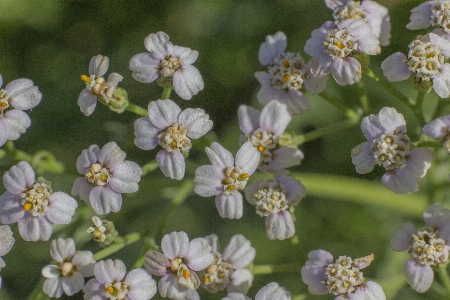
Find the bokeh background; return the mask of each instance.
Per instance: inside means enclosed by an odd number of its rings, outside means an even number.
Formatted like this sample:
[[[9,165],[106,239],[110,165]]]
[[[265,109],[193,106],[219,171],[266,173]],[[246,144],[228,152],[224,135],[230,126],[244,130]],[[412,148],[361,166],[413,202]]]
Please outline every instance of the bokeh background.
[[[255,96],[259,86],[253,72],[265,70],[257,60],[259,46],[268,34],[283,31],[288,37],[287,51],[300,52],[305,60],[310,60],[302,49],[312,30],[331,18],[331,12],[321,0],[276,0],[256,1],[248,0],[120,1],[0,0],[0,71],[5,83],[18,78],[31,78],[43,94],[42,102],[29,113],[33,125],[15,143],[17,148],[32,154],[45,148],[66,166],[63,174],[46,173],[45,178],[53,182],[54,189],[70,193],[72,182],[78,175],[74,165],[82,150],[93,144],[101,145],[114,140],[127,154],[128,159],[143,165],[154,159],[157,151],[143,151],[133,145],[133,122],[139,117],[129,112],[118,115],[99,104],[91,117],[84,116],[77,105],[77,98],[84,85],[79,76],[87,73],[90,57],[100,54],[110,57],[109,72],[118,72],[125,78],[119,85],[127,90],[132,103],[146,108],[150,101],[158,99],[163,91],[155,84],[142,84],[132,78],[128,66],[131,56],[145,51],[143,40],[149,34],[164,30],[174,44],[198,50],[200,54],[195,66],[200,70],[205,82],[205,89],[188,102],[172,93],[172,97],[182,108],[202,107],[214,122],[213,133],[194,143],[186,176],[193,178],[195,167],[208,163],[204,150],[212,141],[217,141],[235,153],[239,146],[238,140],[240,133],[237,123],[237,108],[241,103],[260,108]],[[378,205],[322,195],[313,191],[296,208],[296,230],[302,247],[306,253],[315,249],[326,249],[335,256],[348,255],[355,258],[374,253],[377,259],[364,273],[382,284],[390,299],[440,299],[438,285],[424,295],[414,292],[405,284],[401,268],[408,255],[395,253],[388,246],[394,230],[403,222],[412,221],[422,226],[421,213],[408,214]],[[288,241],[271,241],[266,237],[263,218],[255,214],[252,206],[246,204],[242,220],[228,220],[219,218],[212,198],[206,199],[193,195],[168,218],[164,233],[185,230],[191,238],[217,233],[223,248],[234,234],[243,233],[257,249],[255,264],[301,263],[296,248]],[[364,139],[359,127],[302,144],[305,160],[292,171],[308,174],[330,174],[362,178],[380,186],[381,169],[363,176],[356,174],[350,158],[350,150]],[[158,169],[142,179],[139,192],[125,196],[121,212],[105,217],[114,221],[119,232],[127,234],[150,225],[176,194],[181,183],[165,178]],[[0,299],[26,299],[40,282],[40,269],[51,262],[49,254],[50,241],[24,242],[18,234],[16,225],[12,225],[17,240],[13,250],[4,257],[7,265],[2,271],[3,285],[0,291]],[[407,46],[420,32],[406,31],[410,10],[423,1],[380,0],[379,3],[389,8],[392,22],[392,43],[383,49],[381,54],[372,58],[371,67],[381,75],[380,65],[384,58],[396,51],[407,52]],[[343,119],[343,115],[317,96],[309,97],[312,108],[293,119],[288,129],[298,134],[305,133]],[[277,281],[294,295],[305,294],[304,299],[334,299],[330,296],[310,296],[297,271],[255,276],[249,296],[253,297],[260,287],[272,281]],[[56,227],[52,238],[76,236],[78,249],[96,251],[101,249],[84,233],[91,223],[92,211],[84,209],[68,227]],[[385,105],[395,106],[407,118],[409,135],[415,141],[419,136],[419,130],[405,107],[368,78],[363,79],[375,114]],[[326,90],[352,107],[359,105],[358,91],[355,86],[340,87],[331,78]],[[122,259],[130,270],[141,250],[142,242],[138,242],[109,257]],[[445,186],[436,193],[424,178],[421,193],[445,203],[448,194]],[[0,161],[0,174],[17,162],[6,158]],[[415,95],[410,82],[395,85],[409,95]],[[400,201],[392,192],[380,194],[387,201]],[[214,295],[202,294],[202,299],[221,299],[225,293]],[[431,92],[427,97],[431,107],[438,97]],[[83,299],[80,293],[70,299]],[[79,201],[81,210],[85,205]]]

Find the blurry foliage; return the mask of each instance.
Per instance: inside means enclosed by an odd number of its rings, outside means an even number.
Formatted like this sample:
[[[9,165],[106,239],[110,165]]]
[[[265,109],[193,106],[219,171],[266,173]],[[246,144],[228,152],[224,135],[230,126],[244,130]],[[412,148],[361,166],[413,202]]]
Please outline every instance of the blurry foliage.
[[[78,175],[74,165],[82,150],[93,144],[103,145],[114,139],[127,154],[127,158],[143,165],[154,159],[156,151],[142,151],[133,145],[133,122],[138,117],[128,112],[118,115],[99,104],[91,117],[84,117],[77,105],[77,98],[84,85],[79,76],[88,73],[89,59],[98,53],[110,57],[109,72],[117,72],[125,77],[120,85],[128,91],[131,102],[146,108],[149,101],[158,99],[162,91],[156,84],[143,84],[134,80],[128,68],[129,58],[145,50],[143,41],[148,34],[160,31],[166,32],[174,44],[198,50],[200,54],[195,66],[201,71],[206,88],[190,101],[184,101],[172,93],[172,98],[182,107],[202,107],[214,122],[214,134],[195,142],[190,158],[196,160],[188,165],[187,176],[192,176],[196,166],[208,162],[203,148],[216,140],[235,153],[238,148],[237,108],[241,103],[261,108],[254,97],[259,87],[253,73],[264,69],[257,60],[259,46],[268,34],[283,30],[289,39],[287,51],[298,52],[307,60],[303,47],[311,32],[331,17],[331,12],[321,0],[241,0],[123,1],[1,0],[0,5],[0,71],[5,83],[21,77],[32,79],[43,94],[42,102],[29,113],[33,123],[15,144],[17,148],[32,153],[42,149],[48,150],[67,166],[64,175],[46,174],[46,179],[51,180],[55,189],[70,193],[72,182]],[[408,255],[391,252],[388,245],[393,232],[402,222],[413,221],[421,227],[421,220],[413,220],[394,211],[381,211],[378,207],[345,203],[329,199],[307,196],[296,209],[296,229],[305,252],[324,248],[335,256],[348,255],[354,258],[374,253],[377,260],[365,272],[367,276],[380,279],[381,284],[403,277],[401,266]],[[166,233],[183,230],[192,238],[212,233],[217,233],[223,248],[234,234],[241,233],[251,240],[258,252],[254,264],[299,262],[298,254],[289,241],[272,241],[267,239],[264,228],[264,219],[257,216],[250,205],[244,205],[244,217],[240,220],[219,219],[212,197],[207,199],[192,195],[174,213],[167,223]],[[154,220],[169,202],[180,183],[166,179],[158,169],[141,180],[139,193],[124,196],[122,210],[106,218],[114,221],[118,231],[124,234],[140,230]],[[0,299],[25,299],[41,278],[40,269],[50,262],[49,249],[50,242],[24,242],[13,224],[17,244],[5,258],[7,267],[2,270],[3,286],[0,292]],[[306,158],[296,171],[357,176],[350,158],[350,149],[365,140],[358,127],[301,145]],[[377,71],[382,60],[395,51],[406,52],[408,43],[419,33],[405,30],[410,10],[422,1],[380,0],[379,4],[389,7],[393,26],[391,44],[377,57],[372,58],[372,68]],[[309,97],[312,109],[295,117],[288,130],[300,134],[342,119],[342,115],[318,97]],[[294,295],[308,292],[298,272],[256,277],[248,296],[253,297],[257,290],[270,281],[277,281]],[[374,113],[387,104],[396,106],[409,123],[414,121],[405,108],[368,78],[364,78]],[[85,209],[62,232],[55,228],[52,239],[71,233],[81,237],[91,223],[92,210]],[[328,91],[353,106],[359,104],[356,86],[339,87],[330,77]],[[110,257],[124,260],[129,272],[143,244],[135,243]],[[399,280],[401,292],[391,294],[391,299],[431,299],[433,291],[422,296],[414,292]],[[96,252],[100,247],[84,240],[76,248]],[[379,182],[381,171],[359,177]],[[408,81],[397,86],[415,95]],[[0,174],[12,167],[0,159]],[[333,299],[333,296],[313,296],[308,294],[305,299]],[[203,299],[221,299],[223,292],[215,296],[207,295]],[[79,210],[87,207],[79,201]],[[81,293],[70,299],[82,299]],[[440,194],[449,195],[447,189]],[[427,98],[436,97],[432,92]],[[417,137],[413,130],[410,135]]]

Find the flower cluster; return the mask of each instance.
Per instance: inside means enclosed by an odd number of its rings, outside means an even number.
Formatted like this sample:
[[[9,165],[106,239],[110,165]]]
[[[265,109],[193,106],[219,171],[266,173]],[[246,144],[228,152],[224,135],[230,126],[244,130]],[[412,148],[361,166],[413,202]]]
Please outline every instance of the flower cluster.
[[[7,254],[12,248],[14,244],[15,240],[13,237],[13,233],[8,225],[0,225],[0,270],[3,268],[5,268],[6,264],[2,257],[1,256],[3,256]],[[2,279],[0,275],[0,289],[2,284]]]

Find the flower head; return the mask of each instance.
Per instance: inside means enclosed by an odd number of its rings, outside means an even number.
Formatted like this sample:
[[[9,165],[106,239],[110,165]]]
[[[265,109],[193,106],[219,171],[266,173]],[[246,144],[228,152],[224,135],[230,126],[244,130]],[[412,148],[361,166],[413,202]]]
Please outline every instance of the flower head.
[[[211,164],[198,167],[195,172],[194,182],[195,186],[194,191],[199,195],[205,197],[215,196],[215,202],[219,213],[222,218],[238,219],[242,217],[243,213],[243,202],[241,193],[239,191],[245,188],[249,176],[253,174],[258,166],[260,161],[260,154],[250,141],[243,144],[236,155],[236,159],[234,161],[232,154],[222,146],[215,142],[205,149]]]
[[[300,90],[304,85],[307,91],[312,94],[316,94],[322,92],[326,86],[327,78],[316,78],[311,74],[309,65],[306,64],[299,53],[285,52],[287,45],[287,40],[286,35],[282,32],[278,32],[274,35],[268,35],[265,42],[261,44],[259,51],[259,62],[264,66],[268,66],[268,72],[261,71],[255,73],[255,76],[262,86],[257,94],[258,102],[263,105],[274,99],[287,105],[290,112],[294,114],[299,114],[303,110],[308,110],[310,107],[309,102]]]
[[[195,95],[204,88],[204,83],[200,72],[192,64],[197,60],[198,52],[189,48],[173,45],[169,40],[169,36],[165,33],[160,31],[155,34],[151,34],[145,38],[144,43],[148,52],[138,54],[132,57],[130,61],[129,68],[133,72],[132,76],[139,82],[150,83],[154,81],[160,76],[166,82],[170,83],[173,87],[178,96],[186,100],[190,100]]]
[[[212,249],[207,240],[203,238],[197,238],[190,241],[185,232],[172,232],[171,234],[167,234],[163,237],[161,245],[163,253],[153,250],[149,250],[145,256],[145,261],[144,265],[147,270],[154,275],[158,276],[162,276],[158,284],[158,289],[162,297],[167,297],[171,299],[183,299],[189,290],[195,290],[200,286],[200,281],[197,275],[194,271],[199,271],[205,269],[213,262],[214,258],[213,254],[211,253]]]
[[[439,27],[443,29],[446,33],[450,33],[450,21],[448,17],[450,13],[450,1],[436,0],[431,1],[426,1],[411,10],[410,23],[407,24],[406,27],[411,30],[417,30],[427,28],[431,25],[432,26]]]
[[[95,109],[97,102],[97,98],[101,99],[104,103],[109,104],[111,100],[114,96],[114,92],[118,84],[123,78],[119,73],[111,73],[106,80],[103,76],[107,72],[109,65],[109,57],[98,55],[91,58],[89,68],[89,76],[85,75],[81,75],[81,80],[85,82],[86,88],[81,92],[77,101],[81,111],[87,116],[91,115]]]
[[[94,226],[88,228],[87,232],[92,234],[94,241],[98,242],[106,246],[110,244],[118,234],[117,230],[116,230],[113,222],[106,220],[101,220],[97,216],[93,216],[92,219]]]
[[[94,272],[95,278],[89,280],[83,290],[85,300],[95,299],[98,300],[119,300],[123,299],[132,300],[147,300],[152,298],[157,292],[156,283],[152,277],[145,269],[141,268],[135,269],[129,272],[125,278],[126,270],[126,265],[120,260],[113,260],[109,259],[105,261],[99,261],[94,266]]]
[[[245,268],[247,266],[254,260],[256,252],[255,248],[251,246],[251,243],[244,236],[239,234],[232,237],[229,243],[225,248],[221,254],[219,251],[219,246],[218,237],[214,234],[205,237],[212,247],[212,252],[214,256],[214,261],[204,270],[199,273],[199,277],[203,288],[204,288],[211,293],[216,293],[227,288],[227,293],[238,292],[246,294],[251,286],[253,280],[253,276],[251,272]]]
[[[350,299],[350,295],[356,299],[370,299],[385,300],[386,298],[383,289],[377,283],[370,281],[365,284],[361,270],[370,265],[374,258],[373,254],[353,260],[347,256],[340,256],[333,264],[333,258],[331,254],[324,250],[315,250],[308,253],[308,260],[301,270],[302,280],[308,287],[308,291],[312,294],[318,294],[316,295],[331,293],[337,296],[334,300]]]
[[[178,105],[170,99],[160,100],[150,102],[148,108],[149,116],[140,118],[135,121],[135,138],[134,142],[137,147],[144,150],[151,150],[159,145],[163,148],[158,153],[156,158],[159,166],[164,175],[173,179],[180,180],[184,177],[185,169],[185,157],[187,157],[192,146],[191,139],[197,139],[201,137],[205,134],[212,128],[213,124],[208,115],[200,108],[195,109],[189,108],[182,111]]]
[[[430,33],[426,35],[417,37],[414,41],[409,44],[409,52],[407,58],[403,53],[397,52],[386,58],[383,62],[381,66],[384,74],[388,80],[393,82],[407,80],[412,74],[414,84],[417,89],[424,90],[428,90],[432,86],[435,91],[440,97],[445,98],[450,97],[450,82],[448,78],[450,75],[450,64],[445,62],[446,58],[450,57],[450,42],[434,33]]]
[[[356,168],[356,171],[360,174],[365,174],[371,172],[376,164],[384,167],[387,172],[382,176],[382,184],[397,194],[416,192],[419,188],[417,180],[425,176],[427,171],[430,167],[433,159],[433,153],[430,149],[419,148],[410,151],[410,139],[406,133],[406,123],[402,114],[398,113],[394,108],[385,107],[380,110],[378,115],[372,114],[364,118],[361,123],[361,128],[363,133],[368,141],[364,142],[353,148],[351,153],[352,161]]]
[[[88,277],[92,276],[95,262],[92,252],[88,251],[76,252],[75,243],[72,238],[65,239],[59,238],[57,240],[53,240],[51,244],[50,253],[53,259],[60,263],[57,265],[47,265],[42,270],[42,274],[46,279],[43,288],[44,293],[52,297],[58,298],[62,296],[63,292],[70,297],[84,288],[85,284],[84,277]]]
[[[393,250],[400,252],[407,250],[411,257],[405,264],[403,268],[407,281],[415,291],[422,293],[426,292],[430,287],[434,279],[434,273],[432,267],[448,264],[450,244],[450,210],[443,208],[441,204],[435,203],[428,207],[423,215],[426,226],[417,230],[414,224],[409,222],[404,224],[395,231],[390,243]]]
[[[241,138],[242,142],[249,140],[260,154],[259,170],[273,173],[286,172],[285,169],[300,164],[304,157],[303,153],[299,149],[288,147],[283,147],[279,145],[280,136],[282,135],[292,118],[285,105],[273,99],[263,108],[261,112],[251,107],[245,105],[241,105],[238,110],[239,127],[244,134]]]
[[[292,237],[295,232],[295,226],[290,213],[289,208],[297,205],[306,194],[306,189],[301,183],[291,176],[277,173],[274,177],[266,181],[261,180],[251,183],[245,190],[245,195],[248,202],[256,207],[256,214],[266,217],[266,233],[269,238],[283,240]]]
[[[19,234],[27,241],[48,240],[52,234],[53,224],[66,224],[70,223],[75,210],[78,205],[75,199],[63,192],[53,192],[51,188],[51,183],[40,177],[36,180],[34,171],[28,162],[22,161],[3,174],[3,182],[7,191],[0,196],[0,223],[7,224],[18,223]]]
[[[349,0],[325,0],[326,6],[333,10],[333,15],[336,24],[343,20],[350,19],[360,19],[366,22],[371,26],[372,32],[380,41],[380,45],[385,46],[389,45],[391,24],[390,23],[390,19],[387,8],[374,1],[368,0],[359,1]]]
[[[7,254],[12,248],[14,244],[15,240],[13,236],[13,233],[8,225],[1,225],[0,228],[0,270],[6,266],[5,262],[4,261],[1,256],[3,256]],[[0,275],[0,289],[1,287],[2,279]]]
[[[132,193],[137,191],[139,187],[138,183],[142,174],[142,170],[136,163],[125,160],[126,154],[118,146],[115,142],[109,142],[100,149],[97,145],[92,145],[87,149],[83,150],[81,155],[77,158],[77,168],[78,172],[85,176],[75,179],[71,192],[73,196],[78,196],[88,205],[92,207],[97,214],[107,214],[111,212],[117,212],[121,209],[122,201],[122,193]]]
[[[362,71],[360,62],[354,56],[360,56],[364,54],[373,55],[379,54],[381,51],[378,38],[372,32],[371,26],[361,19],[347,19],[340,22],[336,25],[330,21],[325,22],[320,28],[313,31],[312,36],[307,42],[304,49],[307,54],[313,56],[310,63],[313,76],[320,77],[331,73],[338,84],[342,85],[353,84],[360,81]]]
[[[0,143],[0,147],[4,145],[7,140],[17,140],[27,129],[31,124],[31,118],[23,111],[31,109],[40,103],[42,95],[38,89],[30,79],[17,79],[5,85],[4,89],[0,88]],[[0,74],[0,87],[3,85],[3,79]]]

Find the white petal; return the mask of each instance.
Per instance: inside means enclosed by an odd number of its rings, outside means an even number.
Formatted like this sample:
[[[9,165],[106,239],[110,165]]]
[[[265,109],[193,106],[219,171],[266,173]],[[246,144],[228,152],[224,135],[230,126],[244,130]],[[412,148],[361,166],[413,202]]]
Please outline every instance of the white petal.
[[[403,268],[406,278],[406,280],[411,287],[416,291],[420,293],[426,292],[430,287],[433,282],[434,278],[434,273],[432,269],[429,265],[425,264],[420,264],[413,259],[409,259],[405,264]]]
[[[187,128],[188,132],[187,134],[189,138],[197,139],[201,137],[211,130],[213,126],[213,122],[209,119],[209,115],[205,113],[203,109],[198,108],[194,109],[190,108],[186,108],[180,115],[179,118],[179,122],[183,124]]]
[[[5,120],[8,122],[9,130],[8,140],[17,140],[20,136],[21,134],[25,133],[28,128],[31,124],[31,120],[29,116],[24,112],[20,110],[14,109],[5,113]]]
[[[213,142],[210,147],[206,147],[205,150],[208,157],[212,165],[222,168],[226,168],[234,165],[234,160],[232,154],[217,142]]]
[[[222,218],[236,219],[240,219],[243,214],[243,205],[242,196],[239,192],[233,191],[230,195],[220,194],[215,197],[215,201],[217,210],[218,210],[219,214]]]
[[[178,122],[178,118],[181,112],[181,110],[177,104],[173,101],[169,99],[164,100],[159,100],[150,102],[148,106],[148,110],[149,118],[154,127],[159,128],[165,128],[170,126],[173,124]]]
[[[391,82],[402,81],[407,79],[411,76],[411,72],[408,67],[408,65],[404,62],[408,60],[403,53],[397,52],[388,57],[382,62],[381,67],[383,71],[384,76]]]
[[[190,100],[193,96],[198,94],[199,91],[203,90],[204,84],[202,77],[198,69],[191,65],[183,65],[181,70],[176,71],[173,77],[173,83],[174,89],[178,96],[186,100]]]
[[[161,150],[157,153],[156,160],[162,172],[165,176],[175,180],[179,180],[183,179],[185,171],[185,159],[182,153],[178,151],[170,152],[165,150]]]
[[[283,32],[279,31],[273,35],[266,36],[265,42],[260,45],[258,57],[260,62],[263,66],[267,65],[272,62],[275,57],[284,52],[287,46],[287,37]]]
[[[80,108],[81,112],[83,112],[86,116],[90,116],[93,112],[95,109],[97,102],[97,96],[93,94],[91,90],[83,89],[78,98],[77,103]]]
[[[238,151],[236,155],[236,167],[240,167],[241,168],[249,175],[253,174],[257,168],[259,164],[260,158],[260,154],[250,141],[246,141],[241,147]]]

